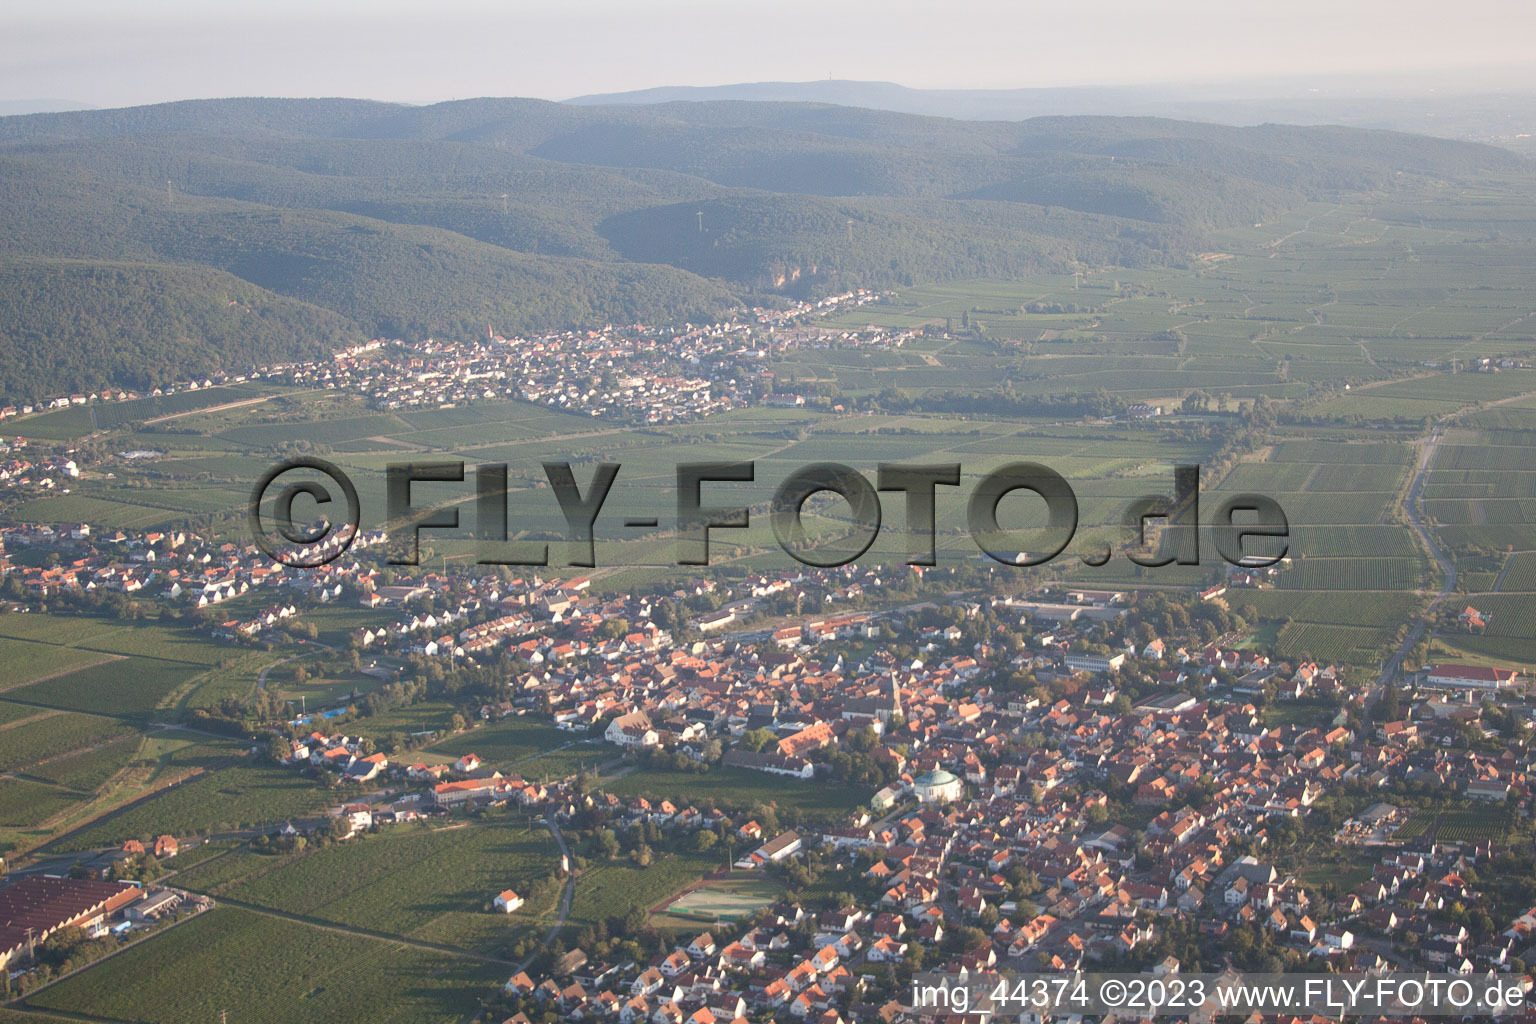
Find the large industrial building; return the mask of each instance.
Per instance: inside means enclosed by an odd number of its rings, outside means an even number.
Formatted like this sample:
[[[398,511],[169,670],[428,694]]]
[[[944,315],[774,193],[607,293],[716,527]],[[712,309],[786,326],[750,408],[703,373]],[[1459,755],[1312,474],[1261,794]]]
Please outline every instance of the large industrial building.
[[[48,877],[29,877],[0,890],[0,969],[26,954],[34,944],[39,945],[55,932],[68,927],[80,927],[89,932],[97,931],[110,915],[139,899],[144,894],[137,884]]]

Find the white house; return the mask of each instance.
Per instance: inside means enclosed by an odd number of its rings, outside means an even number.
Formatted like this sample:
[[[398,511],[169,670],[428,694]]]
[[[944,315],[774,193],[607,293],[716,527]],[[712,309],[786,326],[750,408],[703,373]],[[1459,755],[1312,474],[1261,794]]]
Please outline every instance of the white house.
[[[659,742],[659,735],[653,727],[648,716],[642,711],[634,711],[611,720],[604,737],[608,742],[625,747],[656,746]]]
[[[1095,674],[1103,674],[1119,670],[1125,661],[1125,653],[1120,652],[1104,656],[1080,653],[1070,653],[1066,655],[1065,662],[1067,668],[1074,672],[1087,672]]]

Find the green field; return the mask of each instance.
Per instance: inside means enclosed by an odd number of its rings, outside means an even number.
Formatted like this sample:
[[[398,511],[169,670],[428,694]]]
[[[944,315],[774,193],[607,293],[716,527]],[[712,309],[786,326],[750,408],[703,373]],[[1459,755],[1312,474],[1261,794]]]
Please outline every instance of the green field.
[[[105,660],[110,656],[102,653],[9,638],[0,638],[0,661],[5,667],[0,685],[0,692],[21,686],[30,681],[62,674]]]
[[[103,618],[13,614],[0,616],[0,655],[9,667],[0,679],[0,697],[20,704],[137,719],[154,718],[158,709],[190,691],[194,683],[220,661],[237,653],[185,628],[148,621],[127,624]]]
[[[1536,532],[1531,525],[1536,516],[1536,464],[1529,455],[1536,441],[1529,409],[1519,402],[1467,418],[1447,436],[1437,455],[1425,491],[1423,508],[1439,541],[1467,573],[1460,586],[1469,593],[1450,608],[1452,621],[1439,631],[1444,641],[1473,654],[1517,665],[1529,664],[1536,649]],[[1453,617],[1468,603],[1488,615],[1488,627],[1483,634],[1460,634]],[[1496,568],[1491,580],[1483,567]]]
[[[115,720],[80,714],[66,714],[46,717],[0,730],[0,772],[29,769],[67,753],[118,738],[128,732],[127,728]]]
[[[585,773],[595,772],[615,759],[616,753],[612,747],[601,743],[579,743],[564,749],[552,750],[517,763],[514,771],[530,780],[542,782],[562,780]]]
[[[559,729],[541,718],[510,718],[457,735],[428,748],[429,752],[457,758],[473,752],[490,766],[504,770],[522,761],[571,742],[574,737],[571,732]]]
[[[0,779],[0,826],[23,828],[35,826],[69,809],[80,799],[79,794],[58,787],[22,779]]]
[[[270,917],[235,908],[219,908],[196,918],[29,999],[28,1007],[152,1024],[206,1024],[227,1011],[231,1019],[259,1024],[330,1024],[340,1018],[385,1022],[460,1022],[475,1012],[478,993],[504,979],[505,969]]]
[[[24,705],[7,701],[0,697],[0,727],[7,726],[12,723],[31,718],[38,718],[54,713],[49,710],[29,705]]]
[[[127,656],[142,656],[202,666],[212,665],[230,654],[229,648],[188,628],[151,621],[125,623],[99,617],[44,615],[0,615],[0,636],[33,641],[86,651]]]
[[[549,876],[558,865],[555,843],[543,827],[474,824],[432,828],[403,826],[292,857],[231,854],[181,878],[179,882],[240,903],[257,905],[318,920],[465,949],[508,950],[553,903],[554,889],[509,916],[491,911],[494,896],[508,887],[528,895],[531,881]]]
[[[1432,831],[1438,839],[1448,842],[1502,841],[1507,836],[1511,826],[1508,812],[1502,807],[1495,806],[1484,808],[1460,808],[1438,812],[1426,809],[1416,810],[1394,835],[1397,840],[1413,839]]]
[[[294,771],[266,763],[242,759],[237,745],[223,745],[211,752],[210,771],[165,790],[69,838],[66,848],[79,849],[121,843],[124,839],[167,833],[179,835],[277,823],[319,810],[332,800],[326,792]]]
[[[49,780],[64,786],[87,792],[95,790],[137,757],[143,746],[143,738],[138,734],[129,734],[89,751],[61,758],[27,772],[32,776]]]
[[[608,862],[594,862],[577,877],[569,921],[570,925],[593,925],[613,917],[621,917],[633,907],[651,909],[659,906],[684,887],[723,867],[725,852],[717,854],[658,853],[650,865],[642,868],[625,859]]]
[[[133,717],[150,717],[159,705],[205,670],[199,666],[147,657],[134,657],[114,660],[5,692],[8,699],[50,707]]]

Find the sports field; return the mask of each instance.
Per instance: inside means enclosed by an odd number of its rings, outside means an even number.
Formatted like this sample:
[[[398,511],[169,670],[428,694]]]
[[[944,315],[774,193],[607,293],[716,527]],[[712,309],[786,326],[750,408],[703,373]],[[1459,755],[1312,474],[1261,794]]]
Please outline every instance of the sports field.
[[[782,896],[785,890],[781,882],[757,872],[733,872],[724,877],[712,876],[696,886],[691,886],[672,899],[654,914],[653,922],[664,927],[675,919],[678,924],[724,921],[735,921],[748,916]]]

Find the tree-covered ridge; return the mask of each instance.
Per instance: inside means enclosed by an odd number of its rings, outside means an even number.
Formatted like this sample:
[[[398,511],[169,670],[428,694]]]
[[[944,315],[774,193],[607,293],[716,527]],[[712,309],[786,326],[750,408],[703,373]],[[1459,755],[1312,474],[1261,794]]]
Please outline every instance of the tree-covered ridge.
[[[1178,190],[1178,171],[1196,172],[1191,190],[1202,193],[1211,184],[1307,192],[1387,186],[1398,172],[1444,176],[1525,172],[1522,158],[1493,147],[1396,133],[1345,128],[1266,125],[1244,128],[1149,118],[1045,117],[1019,122],[972,122],[817,104],[722,102],[603,107],[575,106],[516,99],[481,99],[414,107],[341,100],[248,100],[167,104],[151,107],[0,118],[0,142],[14,152],[44,155],[51,148],[75,165],[88,165],[104,144],[119,143],[112,158],[117,174],[134,164],[154,184],[183,175],[196,180],[195,163],[219,161],[301,171],[308,175],[388,181],[403,191],[451,192],[479,187],[544,192],[554,174],[568,201],[578,204],[612,198],[633,208],[648,189],[693,194],[697,180],[792,194],[959,197],[1056,174],[1145,175],[1149,191]],[[636,168],[673,172],[671,181],[636,182]],[[1076,209],[1070,189],[1057,186],[1057,205]],[[585,165],[583,172],[549,167],[545,161]],[[1226,218],[1196,215],[1191,222],[1215,222]]]
[[[796,294],[1105,265],[1181,262],[1210,229],[1265,220],[1304,201],[1362,188],[1388,192],[1405,177],[1467,178],[1528,174],[1524,161],[1500,149],[1385,132],[1276,126],[1240,128],[1143,118],[1041,118],[1020,122],[966,122],[821,104],[722,102],[603,107],[485,98],[420,107],[358,101],[237,99],[0,118],[0,254],[14,259],[135,263],[134,276],[88,297],[67,286],[137,359],[100,363],[121,368],[167,365],[167,335],[181,333],[210,358],[237,365],[248,348],[226,326],[188,312],[225,302],[218,287],[199,297],[194,267],[218,271],[332,318],[318,336],[478,337],[486,323],[515,332],[717,316],[753,292]],[[34,303],[23,321],[40,346],[80,337],[62,302]],[[57,364],[17,355],[9,393],[52,391],[80,379],[39,377]],[[157,278],[173,289],[175,316],[144,301]],[[8,278],[18,291],[31,271]]]
[[[8,174],[0,184],[0,201],[16,213],[12,230],[0,238],[0,252],[76,259],[131,260],[217,268],[261,287],[339,313],[369,337],[480,336],[489,322],[506,331],[528,332],[640,318],[667,320],[716,316],[737,303],[725,288],[670,267],[525,254],[431,226],[399,224],[327,210],[276,207],[141,188]]]
[[[166,382],[208,374],[226,366],[318,357],[362,339],[354,324],[330,311],[272,293],[231,275],[208,268],[126,263],[0,258],[0,393],[7,402],[27,402],[62,393],[93,391],[111,386],[145,390]]]

